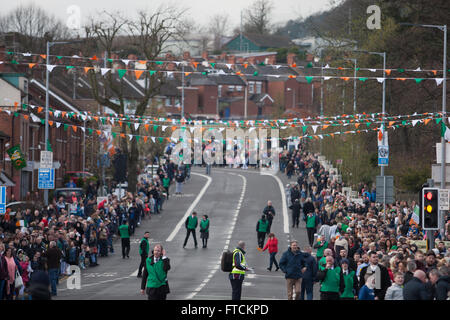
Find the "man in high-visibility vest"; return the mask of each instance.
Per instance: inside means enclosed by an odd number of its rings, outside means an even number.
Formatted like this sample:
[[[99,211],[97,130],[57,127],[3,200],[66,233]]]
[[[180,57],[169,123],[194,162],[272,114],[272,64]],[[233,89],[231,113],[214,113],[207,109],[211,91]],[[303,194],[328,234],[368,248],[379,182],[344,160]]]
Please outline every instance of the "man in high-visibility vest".
[[[137,277],[142,277],[142,270],[145,266],[146,260],[148,256],[150,248],[149,240],[149,232],[147,231],[142,239],[140,243],[139,249],[139,253],[141,257],[141,262],[138,270],[138,274]]]
[[[241,298],[242,286],[246,271],[249,270],[246,263],[245,254],[245,242],[239,241],[237,246],[233,253],[233,257],[232,270],[229,275],[229,277],[232,289],[232,300],[240,300]]]

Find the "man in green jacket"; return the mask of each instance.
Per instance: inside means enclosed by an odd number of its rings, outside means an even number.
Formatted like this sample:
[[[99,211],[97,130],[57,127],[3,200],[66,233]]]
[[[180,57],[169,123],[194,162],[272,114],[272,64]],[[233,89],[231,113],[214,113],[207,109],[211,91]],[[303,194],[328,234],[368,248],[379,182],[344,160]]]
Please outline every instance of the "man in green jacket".
[[[326,264],[324,269],[318,271],[317,275],[317,279],[321,282],[320,294],[320,300],[339,300],[341,295],[345,288],[345,284],[343,275],[342,271],[340,267],[334,265],[334,258],[331,256],[326,256]]]
[[[137,276],[138,278],[142,277],[142,270],[145,266],[146,260],[148,258],[150,247],[149,240],[149,232],[147,231],[142,239],[140,243],[139,252],[141,258],[141,262],[138,270],[138,274]]]
[[[166,192],[167,196],[167,201],[169,198],[169,193],[170,183],[171,181],[167,174],[165,174],[165,175],[162,182],[163,182],[163,186]]]
[[[198,247],[197,244],[196,234],[195,229],[197,228],[198,222],[197,213],[194,211],[186,220],[185,225],[187,232],[185,240],[183,246],[184,249],[186,245],[189,237],[192,232],[192,234],[194,239],[195,247],[196,248]]]
[[[163,248],[161,244],[156,244],[154,247],[152,256],[146,259],[146,266],[145,266],[141,283],[141,295],[147,293],[148,297],[148,300],[166,300],[167,295],[170,291],[168,282],[167,277],[167,273],[170,269],[170,259],[166,256],[166,252]]]
[[[258,246],[261,250],[264,246],[266,233],[268,232],[269,226],[269,222],[266,218],[266,215],[262,215],[261,219],[258,220],[256,227],[257,236]]]
[[[123,223],[119,227],[118,229],[122,244],[122,254],[124,260],[126,255],[127,258],[129,258],[130,246],[130,228],[128,222],[128,220],[124,219]]]

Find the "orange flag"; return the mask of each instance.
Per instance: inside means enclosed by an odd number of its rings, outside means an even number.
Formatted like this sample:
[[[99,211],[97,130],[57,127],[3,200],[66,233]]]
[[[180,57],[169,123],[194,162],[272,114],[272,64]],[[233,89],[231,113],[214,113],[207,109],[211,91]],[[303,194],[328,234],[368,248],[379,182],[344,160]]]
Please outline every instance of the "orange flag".
[[[62,117],[66,117],[64,116],[68,113],[63,111],[62,113]]]
[[[77,132],[77,127],[74,125],[72,125],[72,128],[74,132]]]
[[[403,81],[407,80],[405,79],[407,78],[396,78],[396,80]]]
[[[339,77],[342,79],[346,81],[350,80],[349,79],[349,77]]]
[[[189,76],[191,73],[192,72],[185,72],[185,77]]]
[[[125,138],[125,134],[123,132],[122,134],[121,132],[120,137]]]
[[[29,63],[29,68],[32,69],[36,64],[37,63]]]
[[[90,59],[95,61],[99,60],[98,59],[96,55],[95,55]]]
[[[145,60],[140,60],[139,63],[142,64],[146,65],[147,61]]]
[[[389,124],[389,126],[391,126],[396,122],[394,121],[390,121]]]
[[[144,125],[147,132],[149,129],[149,124],[146,124]]]
[[[178,128],[176,126],[172,126],[172,131],[174,131]]]
[[[289,75],[290,80],[291,79],[295,79],[297,77],[294,75]]]
[[[144,142],[147,142],[148,138],[147,136],[143,136]]]
[[[39,55],[44,59],[48,58],[47,57],[47,55],[43,54]]]
[[[198,62],[192,62],[192,64],[193,64],[196,69],[198,65]]]
[[[121,128],[123,123],[122,121],[118,121],[120,126]]]
[[[24,114],[23,116],[25,120],[28,120],[29,116],[30,115],[26,115]]]
[[[294,62],[291,67],[294,68],[298,67],[297,66],[296,62],[295,64]]]
[[[426,120],[425,118],[424,123],[426,126],[431,120],[431,118],[427,119]]]
[[[358,128],[360,125],[360,123],[355,123],[355,128]]]
[[[245,62],[244,67],[247,68],[248,66],[247,62],[246,64]]]
[[[390,75],[392,70],[390,69],[386,69],[385,72],[387,75]]]
[[[39,112],[37,113],[41,113],[43,111],[43,107],[38,107],[37,111]]]
[[[433,73],[436,77],[437,73],[437,70],[432,70]]]
[[[48,121],[49,125],[52,126],[53,126],[53,121]]]
[[[90,70],[94,68],[92,67],[84,67],[85,74],[87,74],[89,71]]]
[[[144,70],[135,70],[136,79],[139,79],[142,74],[143,74]]]
[[[322,130],[327,128],[330,126],[328,125],[323,125],[322,128]]]

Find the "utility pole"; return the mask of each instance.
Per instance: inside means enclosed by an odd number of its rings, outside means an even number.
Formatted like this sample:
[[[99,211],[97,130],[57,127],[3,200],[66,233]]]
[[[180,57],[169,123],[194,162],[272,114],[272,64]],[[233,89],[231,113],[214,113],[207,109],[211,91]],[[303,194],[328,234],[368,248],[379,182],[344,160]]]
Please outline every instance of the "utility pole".
[[[184,85],[185,81],[184,66],[184,62],[183,60],[182,69],[182,104],[181,117],[183,120],[184,116],[184,112],[185,113],[184,109],[185,105],[185,98]]]

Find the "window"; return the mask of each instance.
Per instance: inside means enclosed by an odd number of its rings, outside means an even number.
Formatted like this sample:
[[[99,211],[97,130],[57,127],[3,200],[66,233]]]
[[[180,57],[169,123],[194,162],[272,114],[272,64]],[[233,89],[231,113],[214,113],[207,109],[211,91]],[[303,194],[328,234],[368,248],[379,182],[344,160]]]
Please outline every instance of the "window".
[[[228,91],[233,92],[235,88],[235,86],[234,85],[230,86],[232,85],[228,86]]]
[[[262,82],[256,82],[256,92],[257,94],[261,94],[262,90]]]
[[[241,92],[242,90],[242,86],[236,86],[236,91]]]
[[[222,97],[222,85],[218,85],[218,96],[219,98]]]
[[[168,107],[172,106],[171,99],[172,98],[166,98],[165,101],[165,106]]]
[[[248,89],[250,94],[254,94],[254,88],[255,82],[248,82]]]

